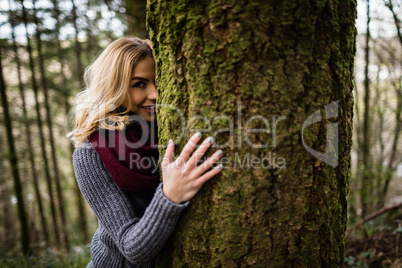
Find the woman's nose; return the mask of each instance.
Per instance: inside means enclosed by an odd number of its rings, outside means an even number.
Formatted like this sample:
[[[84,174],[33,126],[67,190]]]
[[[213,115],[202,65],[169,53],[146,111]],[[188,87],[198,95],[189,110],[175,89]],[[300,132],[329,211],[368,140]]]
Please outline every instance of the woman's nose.
[[[148,98],[151,100],[156,100],[157,98],[157,93],[156,86],[157,85],[153,84],[152,85],[150,88],[149,95],[148,93]]]

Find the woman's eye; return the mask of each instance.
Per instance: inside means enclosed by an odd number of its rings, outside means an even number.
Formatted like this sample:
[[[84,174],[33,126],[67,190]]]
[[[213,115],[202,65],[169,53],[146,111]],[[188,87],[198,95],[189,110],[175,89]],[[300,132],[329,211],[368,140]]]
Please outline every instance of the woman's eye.
[[[132,87],[141,88],[145,87],[145,83],[140,81],[141,82],[138,82],[133,85],[132,86]]]

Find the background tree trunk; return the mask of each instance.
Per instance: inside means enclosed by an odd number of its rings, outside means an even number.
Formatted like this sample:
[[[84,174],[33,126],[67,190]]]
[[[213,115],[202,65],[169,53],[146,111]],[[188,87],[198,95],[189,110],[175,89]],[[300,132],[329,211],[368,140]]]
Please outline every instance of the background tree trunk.
[[[2,241],[1,245],[0,257],[14,251],[16,246],[16,228],[15,224],[14,224],[16,220],[14,216],[15,214],[12,208],[11,201],[12,192],[12,188],[10,183],[9,176],[5,171],[0,174],[0,216],[1,222],[0,224],[2,232],[1,241]],[[6,148],[5,132],[5,128],[3,126],[0,130],[0,144],[2,148]],[[0,157],[0,170],[6,171],[7,169],[5,162],[8,155],[5,154]]]
[[[145,0],[127,0],[125,1],[126,5],[126,15],[128,22],[128,29],[127,31],[129,35],[132,35],[137,36],[143,38],[149,38],[148,32],[146,29],[146,9],[147,1]]]
[[[41,27],[39,20],[37,16],[37,12],[35,7],[36,1],[34,0],[33,1],[34,20],[36,27],[36,35],[37,47],[41,80],[41,84],[44,95],[44,101],[46,113],[46,120],[48,127],[48,132],[49,140],[51,151],[51,155],[53,167],[53,172],[56,188],[57,198],[58,202],[58,206],[61,219],[63,234],[62,234],[65,246],[67,251],[69,251],[70,245],[67,228],[67,223],[64,203],[64,199],[61,187],[61,182],[57,156],[56,151],[55,141],[52,126],[53,126],[50,107],[49,100],[49,90],[47,84],[46,73],[45,68],[44,57],[42,52]]]
[[[367,0],[367,24],[365,56],[365,65],[364,93],[364,113],[363,128],[362,155],[362,166],[361,170],[362,174],[361,187],[361,197],[362,219],[370,212],[370,208],[368,206],[369,202],[369,197],[372,192],[373,187],[372,182],[373,184],[372,163],[370,153],[370,146],[371,142],[370,131],[370,89],[369,68],[370,60],[369,62],[370,46],[370,5],[369,0]]]
[[[27,107],[25,99],[25,93],[24,86],[22,80],[21,68],[21,64],[18,52],[18,45],[16,41],[15,30],[15,22],[10,19],[10,26],[11,24],[13,47],[17,69],[18,83],[19,87],[20,97],[22,102],[22,106],[25,132],[25,136],[26,140],[32,179],[35,195],[37,201],[38,209],[40,217],[40,223],[42,230],[42,234],[45,242],[49,243],[49,238],[47,226],[47,222],[42,202],[42,197],[40,191],[38,175],[36,169],[36,165],[35,156],[34,156],[32,139],[30,121],[28,117]],[[9,5],[11,5],[10,2],[9,0]]]
[[[208,182],[191,202],[190,210],[183,215],[171,242],[166,245],[158,261],[160,267],[344,267],[344,238],[347,216],[347,200],[352,132],[353,85],[352,81],[355,49],[355,36],[356,0],[314,2],[306,1],[225,1],[174,2],[159,0],[150,0],[148,20],[150,36],[155,48],[159,96],[157,102],[176,106],[184,113],[187,135],[203,128],[204,136],[215,135],[215,145],[227,145],[223,150],[226,160],[222,174]],[[184,128],[176,111],[166,106],[158,109],[159,143],[166,144],[169,138],[177,138]],[[339,140],[337,164],[333,167],[310,155],[304,147],[309,146],[320,152],[334,151],[335,147],[326,148],[326,134],[331,120],[338,123],[339,136],[330,136]],[[326,110],[319,121],[301,132],[308,117],[338,100],[337,118],[330,119],[334,111]],[[265,161],[263,165],[248,163],[247,158]],[[181,138],[175,152],[179,152],[186,141]],[[263,133],[251,129],[266,129]],[[233,132],[223,130],[232,127]],[[196,119],[201,114],[205,119]],[[212,124],[208,128],[206,119]]]
[[[58,224],[56,212],[56,208],[53,191],[52,184],[52,180],[50,176],[49,165],[46,150],[45,140],[39,101],[38,94],[38,89],[35,75],[36,71],[33,57],[31,41],[28,30],[28,15],[24,5],[24,1],[22,0],[21,1],[23,21],[25,26],[27,43],[27,48],[29,59],[29,66],[31,74],[31,78],[32,88],[34,92],[35,102],[35,108],[36,112],[40,143],[42,160],[44,165],[44,170],[47,186],[48,193],[50,201],[50,208],[55,239],[57,245],[60,245],[60,240]]]
[[[12,174],[14,186],[14,193],[16,197],[17,201],[18,215],[20,228],[21,242],[21,248],[24,255],[30,255],[30,241],[27,215],[24,202],[24,198],[18,163],[17,152],[16,153],[14,138],[12,132],[11,116],[10,116],[7,99],[6,88],[3,73],[1,58],[1,49],[0,51],[0,81],[1,103],[3,111],[4,117],[4,126],[6,130],[8,148],[9,152],[9,158]]]
[[[75,35],[75,53],[77,64],[77,80],[80,81],[80,88],[82,87],[81,83],[83,79],[84,70],[81,58],[81,54],[82,47],[81,49],[81,44],[78,37],[79,31],[77,21],[78,17],[77,14],[77,10],[75,5],[74,0],[71,0],[72,6],[72,19]]]
[[[397,155],[397,145],[399,141],[400,134],[402,126],[402,76],[399,76],[398,80],[391,82],[396,94],[397,102],[395,114],[395,120],[396,122],[393,139],[391,152],[388,163],[387,167],[387,171],[385,177],[385,181],[381,197],[385,199],[388,191],[389,185],[393,178],[393,174],[396,169],[398,164]],[[401,21],[395,12],[393,4],[391,0],[386,1],[386,6],[388,7],[392,14],[397,32],[398,40],[399,38],[400,49],[402,49],[402,36],[400,28]]]
[[[54,15],[56,22],[55,29],[57,48],[57,56],[59,61],[60,67],[60,81],[61,87],[59,91],[62,93],[62,97],[64,102],[65,110],[65,114],[68,114],[71,108],[69,101],[70,94],[70,90],[67,86],[67,81],[66,76],[64,72],[65,62],[63,55],[63,50],[59,38],[61,25],[60,16],[60,11],[57,0],[52,0],[53,5],[54,9]],[[78,214],[77,224],[83,236],[83,241],[88,243],[88,236],[89,238],[88,230],[87,217],[85,212],[84,201],[76,180],[74,179],[75,196],[77,200],[77,204]],[[77,69],[79,70],[80,66],[82,67],[81,61],[79,57],[81,55],[77,55]],[[72,143],[69,143],[69,149],[72,156],[74,151],[74,147]],[[72,162],[70,162],[71,164],[72,175],[74,176],[74,172]],[[75,40],[77,45],[78,40],[77,31]],[[82,77],[77,77],[77,80],[80,81]],[[73,17],[76,19],[76,16]]]

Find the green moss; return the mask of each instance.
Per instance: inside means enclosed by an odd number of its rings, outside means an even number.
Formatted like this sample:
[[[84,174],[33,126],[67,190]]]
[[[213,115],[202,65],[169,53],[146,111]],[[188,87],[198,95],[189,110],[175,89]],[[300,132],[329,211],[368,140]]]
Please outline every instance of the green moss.
[[[346,219],[346,198],[349,175],[351,136],[353,55],[355,50],[355,2],[322,1],[308,2],[283,1],[275,6],[269,1],[245,4],[245,1],[197,1],[181,1],[177,3],[150,0],[149,6],[152,10],[148,19],[156,56],[159,102],[172,104],[182,109],[187,121],[191,116],[202,115],[208,117],[213,125],[210,132],[229,126],[226,120],[211,120],[215,116],[226,115],[233,119],[235,140],[233,145],[223,152],[233,162],[236,155],[252,154],[262,158],[272,151],[286,159],[286,169],[274,172],[266,169],[250,168],[227,168],[219,176],[206,184],[191,202],[191,208],[182,216],[173,240],[169,246],[171,252],[160,259],[164,267],[246,266],[265,267],[317,267],[324,264],[329,267],[343,267],[344,234]],[[339,127],[339,165],[335,169],[318,161],[305,150],[301,143],[301,126],[308,116],[336,100],[340,102]],[[277,148],[268,147],[264,150],[252,149],[242,139],[242,147],[238,147],[237,133],[242,133],[247,119],[256,114],[267,116],[286,115],[286,120],[277,127]],[[180,133],[180,120],[170,108],[162,108],[158,114],[159,137],[161,144]],[[308,127],[304,134],[306,143],[321,152],[325,151],[326,121]],[[237,121],[237,101],[242,101],[241,129]],[[195,121],[185,126],[189,128],[205,128],[205,122]],[[251,136],[255,142],[269,140],[265,135],[258,134]],[[228,133],[220,133],[216,139],[221,145],[228,137]],[[176,154],[180,151],[186,140],[181,140],[176,149]]]

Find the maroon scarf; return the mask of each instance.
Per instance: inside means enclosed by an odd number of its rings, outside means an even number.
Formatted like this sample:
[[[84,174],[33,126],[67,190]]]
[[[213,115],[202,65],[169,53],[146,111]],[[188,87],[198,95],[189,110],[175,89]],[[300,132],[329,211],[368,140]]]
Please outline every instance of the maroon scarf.
[[[141,122],[136,121],[129,125],[122,131],[112,131],[100,129],[91,134],[88,138],[99,155],[103,163],[113,179],[120,189],[124,191],[135,191],[140,192],[150,190],[156,188],[159,183],[158,152],[157,128],[156,121],[150,123],[143,120],[138,120]]]

